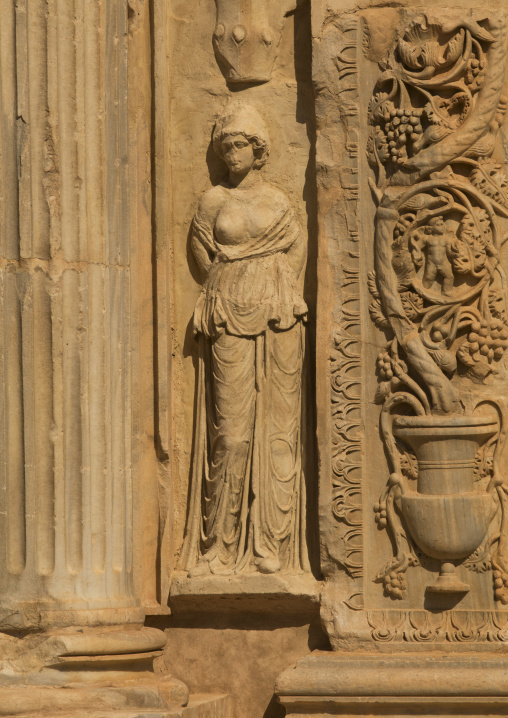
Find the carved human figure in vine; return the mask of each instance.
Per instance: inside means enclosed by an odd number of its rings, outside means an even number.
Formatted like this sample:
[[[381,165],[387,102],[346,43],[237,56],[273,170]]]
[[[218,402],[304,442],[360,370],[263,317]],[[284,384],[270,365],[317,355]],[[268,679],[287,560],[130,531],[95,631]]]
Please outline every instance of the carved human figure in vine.
[[[228,179],[204,193],[193,221],[191,247],[205,281],[194,312],[194,331],[199,343],[199,367],[195,439],[192,458],[192,480],[187,529],[180,563],[192,577],[251,572],[274,573],[282,570],[299,571],[308,569],[305,529],[305,492],[302,464],[301,404],[306,306],[302,296],[302,277],[306,259],[306,245],[294,212],[284,192],[263,180],[261,169],[270,155],[266,125],[256,110],[248,105],[237,105],[217,121],[213,135],[213,148],[228,166]]]
[[[453,288],[454,276],[450,259],[452,249],[453,233],[448,232],[443,217],[438,215],[429,220],[428,224],[423,228],[423,232],[415,230],[411,236],[412,256],[415,267],[419,267],[423,262],[424,268],[422,282],[425,289],[430,289],[436,280],[441,280],[443,294],[449,294]]]
[[[507,107],[507,98],[503,94],[506,71],[506,30],[504,18],[495,16],[467,20],[451,13],[418,16],[401,33],[395,48],[381,64],[382,71],[369,108],[371,131],[367,152],[376,178],[370,182],[377,205],[374,268],[369,277],[371,319],[387,334],[387,343],[378,356],[377,370],[380,381],[376,399],[382,406],[381,429],[391,466],[390,480],[379,502],[374,506],[378,527],[389,529],[395,546],[394,556],[378,575],[390,596],[401,599],[406,593],[405,570],[418,562],[418,551],[442,562],[439,580],[427,590],[464,594],[469,588],[453,574],[457,560],[476,570],[493,570],[496,599],[508,604],[508,558],[506,554],[508,486],[500,468],[506,428],[506,408],[497,384],[506,378],[505,354],[508,347],[506,276],[500,258],[508,233],[508,184],[498,157],[503,157],[498,135]],[[435,528],[440,516],[453,516],[449,537],[443,540],[443,525]],[[470,457],[465,459],[461,442],[469,442]],[[468,523],[461,525],[462,515],[468,515]],[[455,540],[462,531],[463,541]]]

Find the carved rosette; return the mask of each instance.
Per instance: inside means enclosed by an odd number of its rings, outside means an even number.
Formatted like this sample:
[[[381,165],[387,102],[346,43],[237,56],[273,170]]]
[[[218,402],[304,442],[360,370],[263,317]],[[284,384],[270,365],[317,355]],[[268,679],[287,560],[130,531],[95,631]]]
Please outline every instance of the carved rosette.
[[[378,388],[375,399],[381,406],[381,432],[390,466],[390,479],[374,509],[378,528],[389,530],[395,554],[378,575],[387,595],[399,600],[407,594],[405,571],[425,556],[441,561],[441,576],[427,587],[429,592],[465,594],[470,588],[453,575],[457,560],[476,571],[493,570],[495,599],[508,604],[508,569],[506,513],[508,488],[501,466],[506,430],[506,407],[501,397],[508,337],[506,278],[501,259],[508,228],[508,183],[502,166],[499,132],[508,104],[504,93],[507,47],[505,19],[494,15],[466,20],[461,16],[421,14],[411,19],[399,33],[395,46],[380,64],[381,72],[369,108],[370,134],[366,153],[376,179],[369,180],[377,204],[373,270],[369,275],[371,320],[386,334],[386,344],[377,357]]]

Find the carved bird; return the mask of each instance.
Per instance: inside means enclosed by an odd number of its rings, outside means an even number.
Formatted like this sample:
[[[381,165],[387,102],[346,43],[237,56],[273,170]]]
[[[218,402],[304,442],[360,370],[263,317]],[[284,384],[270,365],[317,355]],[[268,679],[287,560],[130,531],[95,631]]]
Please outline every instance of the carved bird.
[[[490,43],[494,42],[494,37],[486,30],[476,22],[471,20],[467,20],[460,17],[456,17],[447,21],[440,21],[441,31],[445,34],[453,33],[460,28],[466,28],[476,39]]]

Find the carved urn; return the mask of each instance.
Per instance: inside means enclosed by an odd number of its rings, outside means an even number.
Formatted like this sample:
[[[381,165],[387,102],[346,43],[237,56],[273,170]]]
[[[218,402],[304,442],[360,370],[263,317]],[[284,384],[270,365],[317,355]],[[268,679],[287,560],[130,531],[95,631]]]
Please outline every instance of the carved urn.
[[[440,575],[436,582],[426,587],[429,591],[445,593],[467,592],[470,588],[455,576],[454,561],[466,558],[481,545],[496,507],[490,494],[475,491],[475,455],[484,443],[498,432],[499,428],[496,420],[485,416],[413,416],[395,418],[392,430],[395,436],[410,446],[416,455],[418,466],[417,492],[405,492],[401,499],[402,511],[415,542],[425,554],[442,562]]]

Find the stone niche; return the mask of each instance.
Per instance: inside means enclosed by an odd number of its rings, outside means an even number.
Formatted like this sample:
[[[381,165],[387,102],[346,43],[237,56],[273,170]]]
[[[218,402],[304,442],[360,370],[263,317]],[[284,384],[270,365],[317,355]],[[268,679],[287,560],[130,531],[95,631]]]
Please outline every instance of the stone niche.
[[[192,693],[229,693],[234,715],[280,717],[285,713],[274,695],[274,680],[283,669],[315,648],[330,647],[319,620],[320,567],[319,554],[315,405],[316,241],[315,119],[311,69],[310,4],[306,2],[210,1],[168,3],[164,0],[154,5],[155,210],[157,375],[156,380],[161,518],[159,601],[170,607],[171,616],[150,616],[150,626],[169,629],[163,668],[188,685]],[[228,325],[226,333],[196,315],[211,273],[223,267],[251,272],[243,281],[245,303],[259,305],[261,315],[287,291],[286,316],[274,329],[276,316],[250,318],[251,324]],[[217,213],[229,196],[230,229],[248,213],[259,225],[250,240],[251,255],[236,258],[217,255]],[[257,158],[248,180],[255,179],[250,191],[231,185],[226,157],[228,139],[236,132],[248,136]],[[235,480],[243,493],[240,509],[236,512],[234,495],[219,508],[214,503],[218,494],[204,468],[219,475],[214,485],[221,485],[221,450],[233,462],[222,491]],[[279,460],[279,473],[288,478],[287,508],[268,504],[272,491],[286,488],[274,480],[274,472],[251,465]],[[225,369],[223,385],[210,356],[214,346],[227,353],[215,360],[238,365],[241,373]],[[218,549],[220,554],[214,561],[201,561],[208,548]],[[225,549],[223,537],[232,530],[231,550]],[[222,514],[234,512],[229,529]],[[223,422],[214,435],[212,423],[220,417]],[[286,264],[286,253],[295,259],[294,267]],[[220,346],[230,336],[231,347]],[[281,540],[272,538],[280,530]]]

